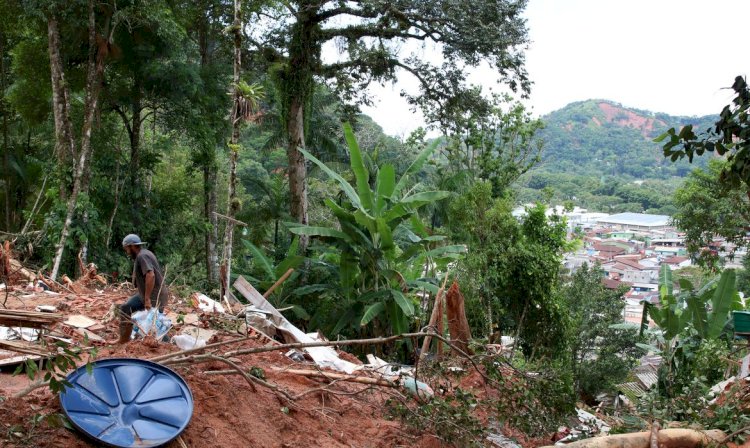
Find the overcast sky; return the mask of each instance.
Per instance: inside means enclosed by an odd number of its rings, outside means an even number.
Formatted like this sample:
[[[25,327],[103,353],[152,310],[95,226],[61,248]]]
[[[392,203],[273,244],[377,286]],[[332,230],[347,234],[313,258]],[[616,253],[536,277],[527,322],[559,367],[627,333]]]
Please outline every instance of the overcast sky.
[[[718,113],[732,98],[731,90],[721,89],[731,85],[735,75],[747,75],[750,71],[750,58],[746,52],[750,32],[742,23],[750,17],[750,0],[530,0],[526,13],[531,43],[528,51],[526,68],[533,83],[531,98],[525,102],[535,115],[544,115],[571,102],[595,98],[612,100],[627,106],[678,115],[704,115]],[[405,79],[396,85],[370,87],[376,99],[374,106],[363,109],[391,135],[402,136],[424,123],[420,114],[414,114],[399,96],[402,87],[414,89],[414,80]],[[490,87],[494,82],[490,73],[479,69],[472,77],[472,81]]]

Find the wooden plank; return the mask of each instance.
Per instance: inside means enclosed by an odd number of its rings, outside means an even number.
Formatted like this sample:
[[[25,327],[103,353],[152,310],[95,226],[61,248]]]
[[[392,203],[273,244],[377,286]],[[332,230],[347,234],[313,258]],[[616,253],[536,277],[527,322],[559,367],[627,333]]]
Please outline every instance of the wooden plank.
[[[47,356],[50,354],[49,351],[45,350],[37,344],[30,343],[25,341],[16,341],[0,340],[0,347],[1,347],[14,352],[34,355]]]

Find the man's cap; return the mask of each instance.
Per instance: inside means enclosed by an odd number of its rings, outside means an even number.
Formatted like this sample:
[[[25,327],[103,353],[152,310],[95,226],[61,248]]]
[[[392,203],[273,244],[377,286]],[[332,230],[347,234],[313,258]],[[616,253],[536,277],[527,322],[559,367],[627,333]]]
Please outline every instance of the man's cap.
[[[142,242],[139,236],[135,234],[130,234],[126,236],[125,237],[122,242],[123,247],[131,245],[135,245],[139,246],[147,243],[143,242]]]

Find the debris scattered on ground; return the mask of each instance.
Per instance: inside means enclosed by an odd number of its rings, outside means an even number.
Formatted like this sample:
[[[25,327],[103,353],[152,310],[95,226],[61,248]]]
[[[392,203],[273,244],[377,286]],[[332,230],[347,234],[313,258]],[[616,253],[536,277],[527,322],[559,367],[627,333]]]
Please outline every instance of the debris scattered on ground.
[[[23,446],[84,448],[90,445],[77,433],[43,424],[31,426],[30,422],[39,415],[55,415],[62,411],[58,401],[49,390],[23,376],[10,376],[17,365],[29,360],[39,360],[50,355],[52,344],[63,343],[81,352],[80,367],[90,360],[113,358],[150,359],[168,366],[183,377],[193,392],[195,407],[194,417],[179,441],[172,441],[166,448],[209,446],[232,448],[251,446],[274,447],[381,447],[406,446],[431,448],[446,445],[433,435],[416,431],[399,422],[385,419],[385,402],[394,398],[416,405],[434,395],[445,393],[420,374],[417,380],[415,367],[389,363],[371,353],[365,365],[352,355],[329,347],[300,347],[291,351],[279,343],[326,343],[326,337],[319,333],[308,333],[292,324],[242,277],[234,285],[251,304],[243,309],[240,317],[227,312],[227,306],[198,292],[184,301],[174,297],[163,314],[172,324],[167,333],[172,342],[147,346],[141,340],[119,345],[105,344],[118,336],[118,305],[134,292],[127,284],[110,284],[88,277],[61,284],[44,279],[29,271],[33,278],[14,277],[7,285],[10,331],[14,330],[13,340],[0,351],[0,397],[0,411],[6,418],[5,425],[20,429],[15,433],[0,432],[0,446]],[[481,391],[488,385],[478,371],[466,362],[451,369],[451,375],[460,375],[461,389]],[[42,336],[26,342],[18,333],[19,326]],[[487,442],[499,446],[500,430],[494,430]],[[38,291],[40,279],[50,290]],[[90,355],[93,345],[98,345],[95,359]],[[244,429],[251,420],[254,431]],[[25,288],[31,282],[35,290]],[[533,446],[519,438],[524,446]]]
[[[214,312],[225,313],[226,311],[222,304],[214,300],[203,294],[195,293],[194,298],[196,301],[196,306],[202,311],[211,313]]]
[[[86,316],[82,315],[70,315],[62,324],[82,329],[88,328],[96,324],[97,321]]]

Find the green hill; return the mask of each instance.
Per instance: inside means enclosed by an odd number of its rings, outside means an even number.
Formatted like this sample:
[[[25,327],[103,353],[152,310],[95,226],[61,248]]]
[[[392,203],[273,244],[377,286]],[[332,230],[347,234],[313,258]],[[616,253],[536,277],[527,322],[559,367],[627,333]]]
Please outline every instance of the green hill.
[[[635,211],[672,212],[671,194],[684,176],[697,166],[705,166],[708,157],[697,158],[693,164],[683,161],[674,163],[663,157],[661,146],[652,140],[671,127],[678,128],[686,124],[694,124],[696,130],[704,130],[712,126],[719,116],[690,117],[676,116],[625,107],[615,102],[604,100],[588,100],[570,104],[543,117],[546,127],[539,134],[545,148],[541,163],[519,181],[519,201],[539,199],[542,189],[554,193],[553,199],[558,201],[571,200],[577,205],[606,212]]]
[[[692,117],[675,116],[624,107],[614,102],[602,100],[589,100],[570,104],[542,118],[548,126],[539,134],[545,143],[544,161],[540,168],[549,171],[596,175],[628,176],[637,179],[661,179],[665,177],[686,175],[693,167],[688,162],[673,163],[663,157],[660,145],[651,141],[670,127],[679,127],[691,123],[697,125],[695,129],[705,129],[713,124],[718,116]]]

